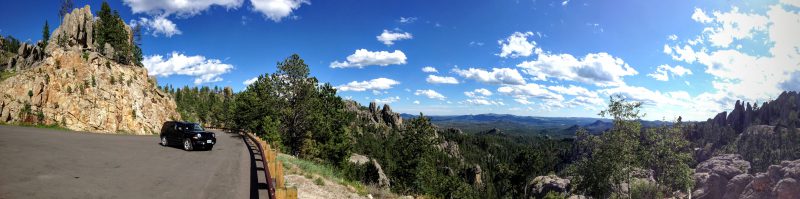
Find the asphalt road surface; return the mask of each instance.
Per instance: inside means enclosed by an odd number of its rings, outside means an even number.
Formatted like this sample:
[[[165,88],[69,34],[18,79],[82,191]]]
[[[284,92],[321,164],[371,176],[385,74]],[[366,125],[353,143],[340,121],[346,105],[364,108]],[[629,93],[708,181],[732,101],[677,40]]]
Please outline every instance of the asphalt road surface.
[[[218,142],[212,151],[184,151],[177,147],[161,147],[158,136],[114,135],[8,126],[0,126],[0,198],[249,198],[253,192],[251,178],[253,172],[250,149],[239,135],[216,131]],[[256,198],[259,191],[255,191]]]

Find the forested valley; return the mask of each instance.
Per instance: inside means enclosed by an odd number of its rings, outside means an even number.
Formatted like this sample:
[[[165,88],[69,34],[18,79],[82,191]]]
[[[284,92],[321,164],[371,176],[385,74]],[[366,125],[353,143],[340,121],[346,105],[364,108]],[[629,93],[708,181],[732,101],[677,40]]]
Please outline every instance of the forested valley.
[[[179,112],[184,120],[198,122],[207,126],[241,130],[254,133],[278,147],[282,153],[334,167],[350,179],[375,186],[398,194],[429,196],[440,198],[565,198],[569,197],[626,198],[685,197],[701,186],[693,175],[697,165],[713,156],[728,153],[740,152],[747,161],[754,161],[755,171],[784,160],[793,160],[794,142],[796,131],[784,130],[776,138],[791,137],[776,149],[763,150],[755,149],[768,144],[758,139],[736,138],[750,125],[771,124],[787,130],[797,124],[796,92],[788,93],[795,98],[765,104],[758,108],[736,104],[736,121],[753,120],[745,126],[739,122],[723,121],[727,113],[705,122],[682,122],[680,118],[655,127],[644,128],[641,123],[641,103],[626,100],[623,96],[612,96],[607,109],[600,112],[601,116],[613,119],[613,126],[602,134],[594,135],[578,128],[574,137],[559,139],[534,135],[510,135],[491,131],[467,134],[458,129],[436,127],[422,112],[404,121],[386,105],[381,109],[374,103],[366,107],[354,101],[342,99],[332,85],[321,82],[311,75],[310,67],[296,53],[278,63],[275,74],[264,74],[242,91],[236,93],[230,88],[189,87],[175,88],[169,84],[160,88],[175,98]],[[379,166],[354,162],[351,156],[365,156]],[[773,113],[767,111],[781,111],[775,108],[779,104],[793,104],[785,113]]]

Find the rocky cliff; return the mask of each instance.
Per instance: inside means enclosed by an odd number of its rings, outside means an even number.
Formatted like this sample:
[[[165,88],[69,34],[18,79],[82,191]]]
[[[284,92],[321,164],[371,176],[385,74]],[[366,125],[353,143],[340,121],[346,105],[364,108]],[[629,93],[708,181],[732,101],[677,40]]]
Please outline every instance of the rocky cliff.
[[[364,123],[380,127],[387,127],[395,129],[399,129],[403,128],[403,122],[402,118],[399,113],[393,112],[391,108],[388,104],[384,105],[381,109],[375,102],[371,102],[367,108],[363,107],[357,102],[348,99],[345,103],[348,110],[355,113],[358,120]]]
[[[36,46],[24,44],[11,64],[6,66],[7,70],[15,70],[15,75],[0,82],[0,122],[9,123],[37,123],[62,126],[74,130],[107,133],[157,134],[163,121],[180,118],[173,99],[156,88],[156,81],[147,75],[147,70],[140,67],[116,63],[111,59],[104,56],[93,48],[92,31],[94,20],[90,8],[86,6],[75,10],[64,17],[62,25],[55,30],[45,51]]]
[[[765,198],[800,198],[800,184],[797,180],[800,179],[800,160],[788,161],[784,161],[777,165],[772,165],[764,172],[752,174],[747,171],[750,167],[749,162],[743,160],[741,156],[732,154],[726,154],[713,157],[699,164],[694,175],[695,183],[695,187],[693,194],[697,199],[712,198],[744,198],[748,199]]]

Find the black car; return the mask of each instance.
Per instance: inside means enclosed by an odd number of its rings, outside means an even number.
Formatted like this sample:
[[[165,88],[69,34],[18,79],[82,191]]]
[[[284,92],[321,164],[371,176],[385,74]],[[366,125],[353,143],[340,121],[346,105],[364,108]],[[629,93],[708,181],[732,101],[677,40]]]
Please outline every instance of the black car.
[[[170,146],[178,143],[182,144],[183,149],[189,151],[199,149],[211,150],[216,142],[215,133],[205,131],[199,124],[187,122],[170,121],[164,123],[161,129],[160,136],[160,141],[162,146]]]

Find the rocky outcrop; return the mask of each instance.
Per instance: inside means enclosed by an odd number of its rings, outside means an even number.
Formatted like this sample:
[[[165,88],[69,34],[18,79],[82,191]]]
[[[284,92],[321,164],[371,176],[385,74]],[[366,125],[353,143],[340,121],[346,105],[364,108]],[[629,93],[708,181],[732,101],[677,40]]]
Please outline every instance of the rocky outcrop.
[[[52,33],[48,42],[47,51],[51,51],[57,48],[65,48],[69,50],[75,50],[77,51],[86,49],[90,50],[94,48],[95,45],[93,37],[94,31],[94,19],[90,7],[87,5],[82,8],[77,8],[64,16],[61,25]]]
[[[474,166],[466,170],[466,180],[474,186],[479,188],[483,188],[482,175],[483,171],[480,166],[481,165],[475,164]]]
[[[747,167],[750,163],[743,160],[737,155],[728,154],[714,157],[700,164],[696,170],[695,178],[696,184],[694,194],[697,198],[743,198],[747,199],[770,198],[800,198],[800,184],[797,180],[800,179],[800,160],[788,161],[784,161],[778,165],[773,165],[768,168],[766,172],[751,174],[740,167]]]
[[[22,44],[15,61],[17,71],[15,75],[0,82],[0,122],[9,123],[36,123],[62,126],[72,130],[108,133],[156,134],[164,121],[180,119],[174,100],[156,88],[155,80],[149,77],[145,68],[117,63],[93,51],[87,51],[92,45],[92,17],[90,9],[86,6],[65,16],[62,27],[57,28],[45,53],[36,45]],[[59,37],[67,41],[62,47],[54,39]]]
[[[382,127],[387,127],[395,129],[403,129],[403,122],[402,118],[399,113],[393,112],[391,108],[388,104],[384,105],[382,108],[378,106],[376,102],[370,102],[368,108],[363,108],[360,104],[356,102],[351,100],[347,100],[345,104],[348,110],[352,112],[356,113],[357,120],[359,120],[367,124]]]
[[[350,163],[360,166],[368,165],[366,168],[365,179],[362,179],[363,182],[374,184],[383,189],[389,189],[391,185],[389,180],[387,176],[382,169],[381,165],[375,160],[363,155],[357,154],[352,154],[348,159]]]
[[[694,176],[695,184],[695,188],[692,194],[699,199],[712,199],[721,198],[725,195],[730,180],[741,174],[746,174],[750,168],[750,162],[744,161],[740,155],[732,154],[726,154],[713,157],[701,163],[696,167]],[[735,182],[747,177],[740,177]],[[735,188],[735,186],[730,187]]]
[[[551,192],[555,192],[562,196],[568,196],[570,189],[570,179],[563,179],[555,175],[549,175],[547,176],[538,176],[533,179],[528,185],[526,189],[530,197],[538,198],[542,198],[546,195]]]

